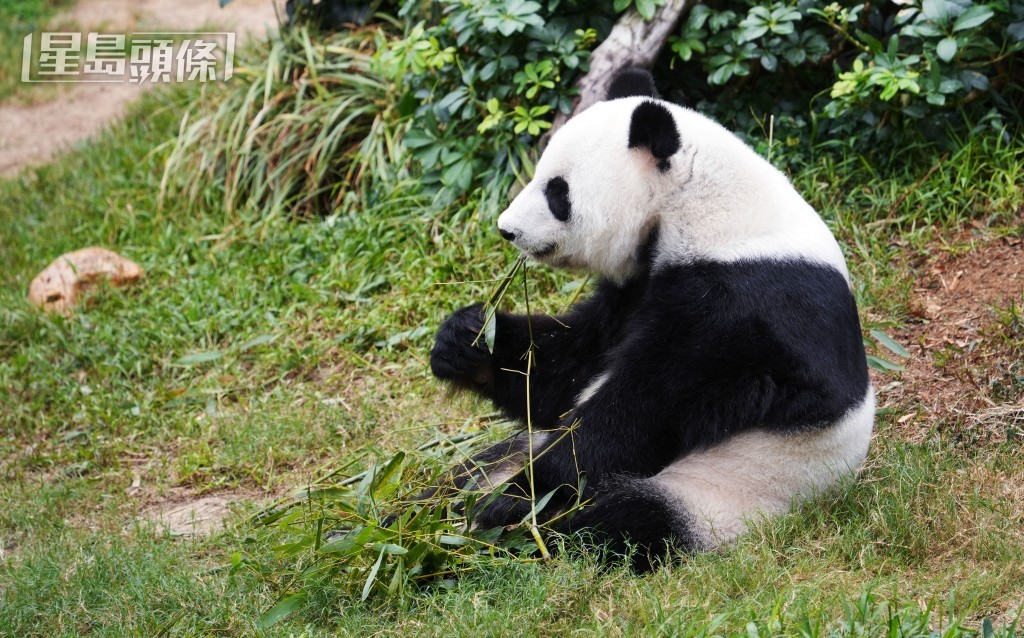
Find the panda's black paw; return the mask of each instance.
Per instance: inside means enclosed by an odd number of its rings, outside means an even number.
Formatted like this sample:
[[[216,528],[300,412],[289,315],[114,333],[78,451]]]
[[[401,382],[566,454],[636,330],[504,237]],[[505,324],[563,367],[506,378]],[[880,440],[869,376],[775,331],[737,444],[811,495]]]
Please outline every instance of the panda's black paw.
[[[476,304],[458,310],[443,322],[438,332],[430,358],[431,368],[434,375],[441,379],[450,381],[464,387],[479,387],[488,384],[493,377],[492,356],[488,351],[482,333],[484,322],[483,304]]]

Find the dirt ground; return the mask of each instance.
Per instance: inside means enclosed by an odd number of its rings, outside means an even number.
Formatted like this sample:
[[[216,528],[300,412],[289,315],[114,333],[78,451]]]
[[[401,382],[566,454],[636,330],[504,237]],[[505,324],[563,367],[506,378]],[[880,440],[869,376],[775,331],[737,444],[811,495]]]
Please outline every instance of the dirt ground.
[[[265,494],[252,490],[231,490],[202,495],[197,495],[185,488],[173,488],[170,493],[159,499],[156,499],[142,511],[143,518],[150,521],[174,535],[185,537],[197,537],[209,535],[220,530],[224,521],[235,507],[243,503],[264,501],[268,498]]]
[[[126,82],[107,84],[62,84],[43,101],[25,104],[13,99],[0,104],[0,176],[8,176],[27,166],[47,161],[62,149],[89,138],[123,116],[129,103],[148,88]],[[277,15],[273,0],[234,0],[222,10],[217,0],[80,0],[71,10],[56,17],[48,28],[83,32],[128,33],[135,31],[188,31],[216,29],[236,32],[240,41],[247,36],[262,36],[277,26]]]
[[[919,439],[937,427],[968,428],[989,437],[1005,437],[1010,428],[1024,434],[1024,334],[1013,334],[999,315],[1014,306],[1021,309],[1024,292],[1024,243],[1020,238],[1004,237],[984,240],[963,254],[943,253],[915,267],[919,277],[911,307],[916,319],[903,328],[891,330],[890,334],[912,354],[896,382],[891,376],[875,375],[875,387],[887,387],[881,402],[882,406],[913,408],[899,420],[901,428],[908,438]]]

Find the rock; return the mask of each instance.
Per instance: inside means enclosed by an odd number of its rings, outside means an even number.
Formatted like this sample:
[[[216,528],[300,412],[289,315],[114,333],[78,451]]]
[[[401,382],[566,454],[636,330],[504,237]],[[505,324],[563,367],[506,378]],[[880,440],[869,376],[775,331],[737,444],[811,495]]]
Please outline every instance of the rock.
[[[99,281],[105,279],[115,286],[124,286],[137,281],[145,274],[139,265],[109,250],[97,247],[89,247],[65,254],[54,261],[31,282],[28,295],[29,301],[46,312],[53,312],[67,314],[82,300],[84,291]]]

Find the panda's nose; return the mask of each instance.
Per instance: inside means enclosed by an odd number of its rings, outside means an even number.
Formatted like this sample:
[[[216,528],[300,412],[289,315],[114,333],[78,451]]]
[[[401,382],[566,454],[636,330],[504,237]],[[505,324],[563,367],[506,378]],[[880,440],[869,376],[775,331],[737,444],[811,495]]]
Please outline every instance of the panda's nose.
[[[499,232],[502,237],[506,240],[510,241],[514,241],[517,235],[515,232],[504,229],[499,227]]]

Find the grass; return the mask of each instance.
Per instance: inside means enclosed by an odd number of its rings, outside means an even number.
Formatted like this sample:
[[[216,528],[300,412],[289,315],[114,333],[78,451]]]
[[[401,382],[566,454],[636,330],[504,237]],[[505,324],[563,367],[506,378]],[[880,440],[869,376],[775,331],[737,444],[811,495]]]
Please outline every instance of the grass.
[[[350,191],[362,192],[358,202],[364,205],[369,192],[389,193],[393,187],[399,131],[390,123],[398,95],[376,68],[373,55],[386,35],[378,29],[333,34],[316,41],[306,28],[293,28],[263,48],[250,49],[234,71],[239,81],[247,83],[247,90],[211,88],[209,95],[195,102],[183,120],[181,132],[167,162],[162,197],[184,197],[193,202],[225,202],[229,211],[252,208],[267,216],[286,210],[296,216],[325,216],[341,206],[354,204]],[[204,179],[189,179],[200,174]]]
[[[21,94],[22,45],[23,40],[28,33],[39,32],[46,24],[48,19],[59,10],[74,4],[74,0],[6,0],[0,8],[0,101]]]
[[[307,584],[304,607],[270,627],[258,626],[261,615],[289,593],[289,561],[274,549],[288,540],[246,522],[261,507],[340,468],[345,474],[441,435],[482,430],[498,437],[488,406],[463,396],[446,397],[429,375],[426,358],[434,328],[454,308],[483,298],[514,257],[493,230],[496,211],[485,193],[441,211],[410,184],[397,183],[389,197],[366,208],[301,222],[244,205],[226,211],[215,194],[193,201],[158,193],[184,111],[201,98],[194,90],[152,91],[120,126],[91,145],[0,185],[0,497],[0,636],[405,635],[973,635],[1013,635],[1024,601],[1023,452],[1012,436],[963,444],[952,424],[937,423],[924,442],[905,441],[896,423],[912,405],[882,413],[865,476],[789,516],[761,527],[728,552],[700,555],[645,578],[600,566],[593,556],[538,565],[503,556],[483,562],[470,576],[367,599],[344,579],[324,578]],[[956,237],[976,225],[990,235],[1020,234],[1024,156],[1020,141],[981,132],[941,161],[930,149],[905,150],[891,170],[853,155],[818,153],[793,181],[827,217],[848,252],[866,328],[906,322],[921,260],[935,250],[957,249]],[[135,290],[102,289],[72,318],[42,317],[23,300],[29,279],[62,252],[92,244],[111,246],[144,266],[148,279]],[[151,512],[183,497],[236,494],[249,504],[235,510],[223,532],[202,538],[175,537],[150,522]],[[578,277],[532,268],[531,306],[554,313],[570,300]],[[1020,349],[1020,309],[1011,306],[991,328],[991,348]],[[1010,374],[1003,396],[1011,403],[1024,391]],[[521,293],[512,287],[508,300],[522,308]]]

